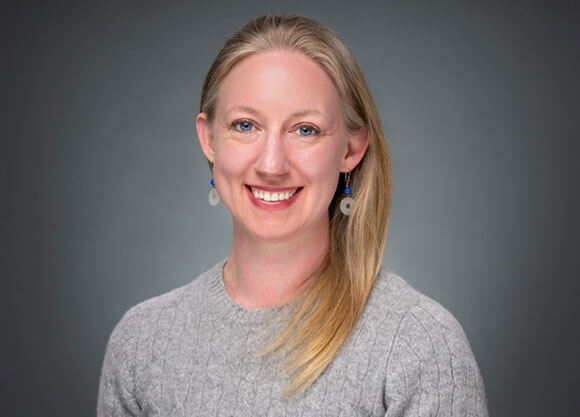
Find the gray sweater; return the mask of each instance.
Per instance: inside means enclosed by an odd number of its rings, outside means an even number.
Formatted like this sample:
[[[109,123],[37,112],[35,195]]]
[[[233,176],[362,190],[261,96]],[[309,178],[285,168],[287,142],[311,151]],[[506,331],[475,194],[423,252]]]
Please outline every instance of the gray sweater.
[[[351,336],[330,365],[306,392],[286,400],[280,395],[290,380],[273,358],[255,355],[281,328],[293,305],[252,310],[245,309],[233,303],[225,291],[221,275],[223,261],[187,285],[139,304],[128,311],[114,330],[107,346],[100,383],[97,416],[188,416],[330,416],[488,416],[482,378],[462,328],[452,315],[436,302],[419,293],[388,269],[382,269],[373,288],[363,314]]]

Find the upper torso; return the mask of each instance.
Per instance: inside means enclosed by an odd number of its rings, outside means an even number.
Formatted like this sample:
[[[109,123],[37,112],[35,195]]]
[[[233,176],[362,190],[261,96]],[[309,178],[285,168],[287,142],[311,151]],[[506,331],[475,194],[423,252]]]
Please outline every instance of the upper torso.
[[[99,398],[99,415],[186,416],[421,416],[454,415],[487,416],[483,383],[468,343],[459,324],[443,307],[411,288],[405,281],[386,269],[381,270],[361,318],[349,339],[318,379],[304,393],[286,400],[281,395],[289,380],[273,358],[259,355],[259,350],[280,331],[291,310],[291,305],[257,310],[246,310],[232,302],[223,288],[220,263],[186,286],[139,304],[125,315],[111,336],[103,369]]]

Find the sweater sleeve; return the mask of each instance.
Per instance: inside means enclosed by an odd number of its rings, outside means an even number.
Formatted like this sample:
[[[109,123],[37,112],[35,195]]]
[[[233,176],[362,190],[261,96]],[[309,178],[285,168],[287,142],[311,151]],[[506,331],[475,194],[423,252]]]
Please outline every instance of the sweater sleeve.
[[[135,361],[138,344],[139,323],[129,311],[114,329],[108,341],[101,374],[99,388],[97,410],[97,417],[136,417],[141,415],[141,408],[136,398],[135,391]]]
[[[387,367],[387,377],[385,389],[385,397],[386,417],[407,417],[412,416],[423,417],[448,416],[487,417],[488,413],[483,383],[481,375],[468,342],[460,325],[450,313],[434,301],[429,303],[415,307],[402,318],[397,335],[393,343]]]

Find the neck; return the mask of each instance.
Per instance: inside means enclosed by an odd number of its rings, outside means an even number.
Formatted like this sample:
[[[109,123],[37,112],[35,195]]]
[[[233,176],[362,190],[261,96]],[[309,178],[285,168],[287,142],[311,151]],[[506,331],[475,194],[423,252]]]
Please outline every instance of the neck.
[[[234,226],[233,241],[232,248],[223,272],[224,283],[227,293],[235,303],[245,308],[252,309],[282,305],[295,299],[303,292],[309,283],[313,272],[320,266],[328,251],[329,245],[329,224],[327,223],[305,236],[301,236],[288,241],[271,243],[258,240],[250,236],[239,227]]]

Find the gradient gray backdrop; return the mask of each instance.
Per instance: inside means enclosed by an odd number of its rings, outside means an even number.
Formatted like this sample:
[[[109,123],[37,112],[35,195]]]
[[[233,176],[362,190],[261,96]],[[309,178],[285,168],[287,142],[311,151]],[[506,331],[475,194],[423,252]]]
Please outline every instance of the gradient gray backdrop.
[[[273,11],[310,15],[333,28],[348,44],[361,65],[381,113],[393,159],[395,187],[386,263],[415,286],[446,306],[463,323],[485,379],[491,416],[578,416],[580,408],[580,375],[577,355],[579,336],[579,144],[578,124],[580,16],[578,2],[389,1],[385,2],[248,1],[217,2],[94,2],[93,6],[79,2],[4,2],[1,9],[2,129],[2,353],[0,416],[93,416],[100,368],[107,337],[125,310],[140,301],[184,284],[227,255],[230,243],[230,217],[223,207],[211,208],[207,203],[209,173],[197,143],[194,124],[202,80],[224,39],[251,17]]]

